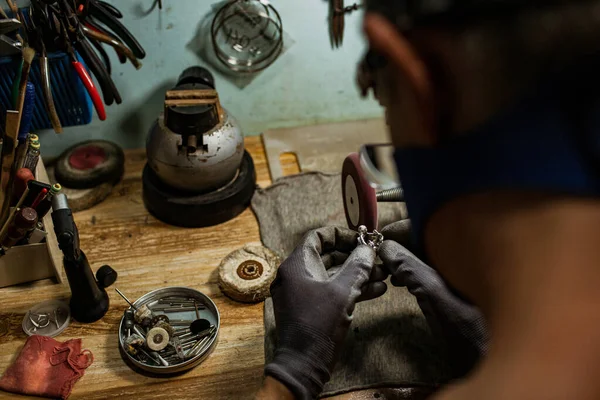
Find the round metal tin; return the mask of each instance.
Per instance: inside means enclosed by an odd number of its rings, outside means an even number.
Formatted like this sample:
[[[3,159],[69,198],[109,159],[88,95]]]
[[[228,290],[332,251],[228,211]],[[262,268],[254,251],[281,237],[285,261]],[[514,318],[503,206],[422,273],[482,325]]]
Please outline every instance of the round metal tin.
[[[183,372],[192,369],[198,365],[208,357],[217,344],[220,327],[220,316],[217,307],[209,297],[198,291],[190,288],[182,287],[169,287],[151,291],[133,302],[134,306],[139,308],[143,305],[147,305],[152,311],[155,316],[162,315],[167,315],[170,321],[187,321],[191,322],[197,319],[195,310],[192,307],[184,311],[170,312],[165,312],[156,309],[160,301],[165,301],[170,298],[178,297],[184,299],[196,300],[199,307],[200,318],[208,320],[216,329],[215,333],[211,336],[206,345],[204,351],[189,359],[167,366],[145,363],[139,360],[125,351],[124,341],[127,336],[127,330],[124,325],[124,317],[122,317],[119,327],[119,345],[123,353],[133,365],[145,371],[157,374],[171,374]],[[178,322],[174,328],[181,328],[188,324]]]

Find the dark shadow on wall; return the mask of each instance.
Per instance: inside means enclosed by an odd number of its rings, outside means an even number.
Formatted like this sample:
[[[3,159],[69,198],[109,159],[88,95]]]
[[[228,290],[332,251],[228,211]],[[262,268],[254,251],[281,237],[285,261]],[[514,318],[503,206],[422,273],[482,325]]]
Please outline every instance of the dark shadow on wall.
[[[119,127],[124,134],[120,141],[124,147],[131,148],[141,147],[145,143],[145,139],[150,128],[163,110],[164,106],[165,93],[176,85],[177,74],[170,79],[165,81],[156,88],[144,101],[134,105],[130,109],[132,111],[124,115],[120,122]]]

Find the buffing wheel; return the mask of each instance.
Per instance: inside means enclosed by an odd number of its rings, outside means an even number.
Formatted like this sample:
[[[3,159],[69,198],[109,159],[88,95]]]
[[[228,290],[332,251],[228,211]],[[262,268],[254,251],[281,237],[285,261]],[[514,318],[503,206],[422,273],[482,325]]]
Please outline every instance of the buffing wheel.
[[[357,231],[359,226],[364,225],[371,232],[377,229],[378,221],[376,192],[369,184],[363,174],[358,153],[351,153],[344,161],[342,171],[342,193],[346,218],[349,228]]]
[[[237,301],[251,303],[260,302],[269,296],[270,286],[276,275],[279,264],[279,258],[270,250],[261,246],[246,246],[231,253],[222,260],[219,269],[219,284],[224,294]]]
[[[149,349],[155,351],[159,351],[164,349],[168,345],[169,341],[169,336],[168,332],[164,329],[160,327],[154,327],[148,331],[147,335],[146,344]]]
[[[173,189],[161,182],[149,166],[145,166],[142,177],[143,183],[143,196],[146,207],[156,218],[172,225],[184,227],[205,227],[220,224],[233,218],[245,210],[249,204],[256,187],[256,175],[253,161],[249,153],[245,151],[237,174],[229,184],[220,189],[202,194],[191,194]]]
[[[114,184],[120,180],[124,172],[124,154],[122,149],[117,145],[111,142],[102,140],[90,140],[74,145],[61,154],[55,165],[55,177],[60,184],[73,189],[87,189],[96,187],[104,183]]]

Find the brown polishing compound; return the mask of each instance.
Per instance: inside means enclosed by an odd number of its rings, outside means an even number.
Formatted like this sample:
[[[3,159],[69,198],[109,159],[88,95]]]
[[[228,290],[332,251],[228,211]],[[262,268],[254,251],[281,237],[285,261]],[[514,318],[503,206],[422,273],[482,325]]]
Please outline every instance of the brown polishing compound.
[[[279,265],[279,259],[272,251],[262,246],[254,246],[248,245],[231,253],[222,260],[219,269],[219,284],[224,294],[237,301],[249,303],[254,303],[263,301],[269,294],[270,286],[276,275],[277,269]]]

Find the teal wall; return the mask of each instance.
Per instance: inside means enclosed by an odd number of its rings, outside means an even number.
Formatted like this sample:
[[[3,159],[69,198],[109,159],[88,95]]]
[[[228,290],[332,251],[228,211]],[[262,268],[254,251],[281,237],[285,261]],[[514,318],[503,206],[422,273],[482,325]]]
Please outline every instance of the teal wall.
[[[374,100],[361,100],[354,81],[355,67],[365,47],[360,27],[362,16],[359,11],[347,17],[344,44],[341,49],[333,50],[329,44],[327,17],[329,3],[325,0],[277,0],[272,3],[280,12],[286,34],[288,49],[277,61],[243,89],[219,73],[214,73],[222,104],[240,121],[247,136],[257,134],[270,128],[367,118],[381,115],[381,110]],[[88,139],[102,138],[114,141],[127,148],[144,147],[147,129],[161,111],[165,90],[171,87],[182,70],[191,65],[207,65],[199,53],[202,46],[201,21],[210,12],[214,2],[203,0],[163,0],[163,11],[156,9],[149,12],[154,0],[108,0],[125,14],[123,22],[145,47],[147,53],[142,70],[136,71],[130,64],[120,65],[113,51],[108,51],[113,61],[113,78],[123,97],[123,104],[107,107],[108,120],[101,122],[95,117],[93,122],[86,126],[68,128],[61,136],[49,131],[40,132],[45,156],[55,156],[71,144]]]

